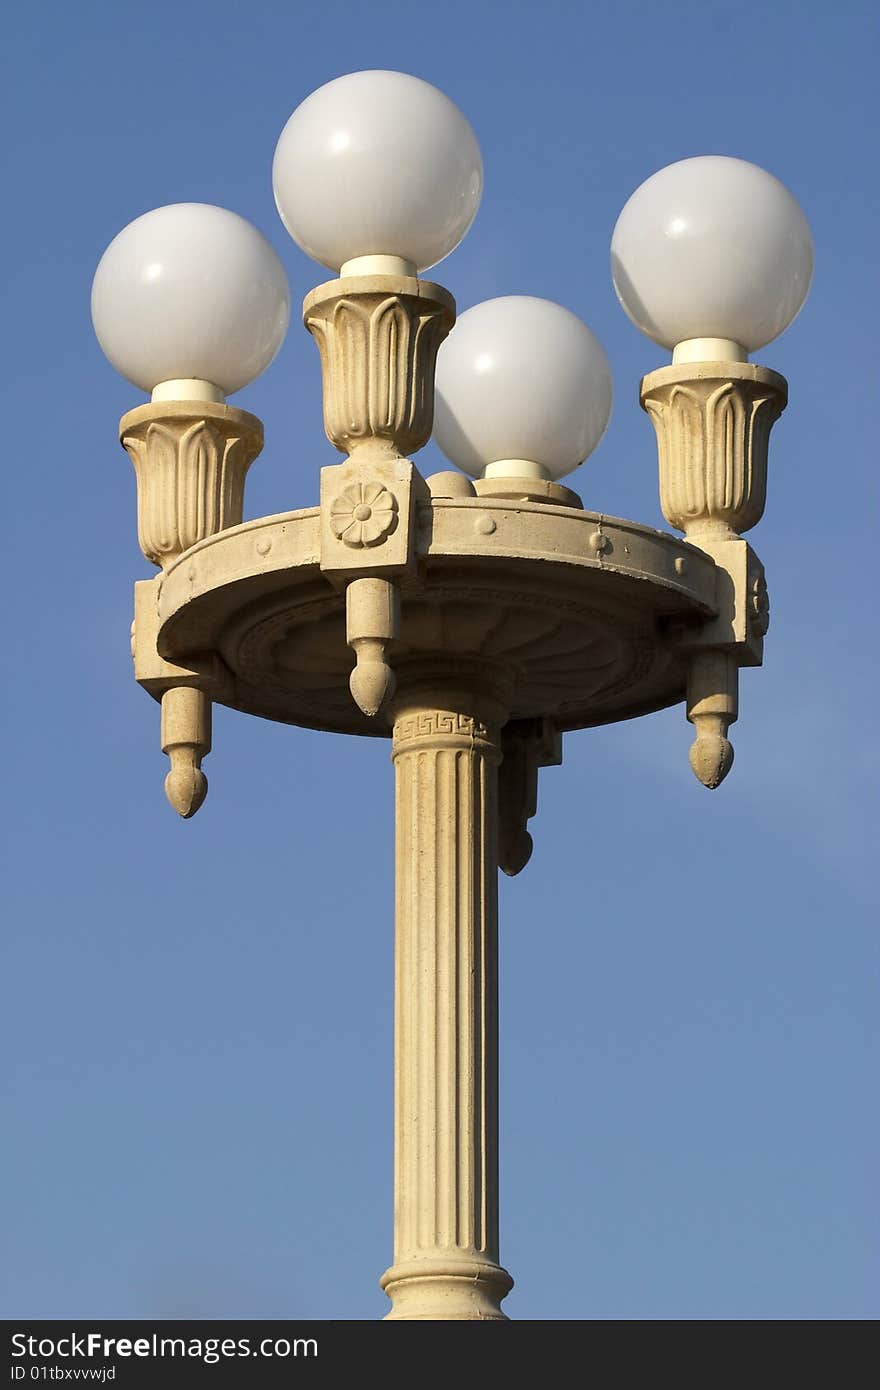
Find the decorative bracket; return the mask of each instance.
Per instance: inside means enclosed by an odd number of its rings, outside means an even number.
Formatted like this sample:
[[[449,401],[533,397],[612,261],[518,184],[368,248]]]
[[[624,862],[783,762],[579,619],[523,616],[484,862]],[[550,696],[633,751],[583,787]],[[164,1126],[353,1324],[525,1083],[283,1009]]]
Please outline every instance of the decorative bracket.
[[[415,563],[415,494],[427,493],[423,481],[412,463],[403,458],[363,459],[321,468],[320,503],[320,569],[338,589],[356,575],[381,575],[387,578],[414,571]]]
[[[200,689],[212,700],[224,701],[232,697],[233,678],[222,660],[216,653],[187,657],[190,665],[185,667],[162,658],[158,653],[159,613],[159,597],[162,579],[158,576],[152,580],[136,581],[134,588],[134,618],[131,631],[131,647],[135,679],[140,686],[158,701],[171,687],[190,687]]]
[[[407,276],[345,277],[317,288],[304,300],[304,323],[318,343],[322,365],[324,420],[328,439],[349,458],[346,463],[321,470],[320,568],[337,589],[346,588],[347,640],[357,656],[349,687],[362,712],[374,717],[395,689],[395,680],[387,659],[387,648],[399,629],[399,596],[394,579],[415,569],[415,501],[429,496],[421,476],[405,456],[421,447],[429,439],[433,421],[434,371],[437,349],[455,321],[455,301],[442,287]]]
[[[354,459],[321,470],[320,568],[336,588],[346,590],[347,641],[356,654],[356,665],[350,677],[350,690],[357,705],[367,717],[375,717],[395,689],[395,680],[387,659],[387,648],[399,630],[399,595],[396,578],[415,569],[415,494],[427,493],[421,476],[407,459]]]
[[[703,537],[698,548],[711,557],[715,566],[716,589],[715,593],[716,615],[699,627],[680,625],[670,630],[679,650],[698,652],[710,648],[722,649],[732,656],[738,666],[761,666],[763,658],[763,640],[769,628],[769,602],[764,566],[748,542],[742,539],[718,540]]]
[[[700,627],[680,627],[671,634],[678,650],[688,653],[687,718],[693,724],[697,735],[689,754],[692,769],[702,784],[711,790],[718,787],[732,767],[734,751],[727,737],[730,725],[738,718],[738,670],[744,666],[761,666],[763,658],[763,640],[769,627],[769,601],[763,565],[746,540],[702,537],[698,547],[713,558],[716,568],[716,616]]]
[[[541,767],[561,765],[562,759],[562,735],[549,717],[508,721],[502,731],[502,760],[499,772],[499,866],[507,876],[515,876],[526,866],[532,854],[533,840],[527,829],[527,821],[535,815],[537,807],[538,772]]]
[[[150,402],[126,414],[120,423],[120,440],[133,462],[137,476],[139,541],[145,557],[164,571],[191,546],[242,521],[245,475],[262,448],[264,428],[256,416],[221,403]],[[161,745],[172,763],[164,785],[169,802],[184,819],[193,816],[205,800],[208,785],[200,763],[211,747],[211,695],[228,690],[229,676],[216,656],[200,669],[180,667],[161,658],[155,645],[158,631],[158,579],[135,585],[135,618],[132,628],[132,651],[137,681],[161,702]]]
[[[192,657],[191,667],[184,667],[160,657],[157,647],[159,624],[158,600],[161,577],[150,581],[137,581],[135,585],[135,614],[131,632],[131,647],[136,681],[161,704],[161,748],[170,757],[171,767],[165,779],[166,797],[182,819],[191,818],[203,804],[207,791],[207,780],[201,769],[202,758],[211,751],[211,699],[225,699],[231,694],[232,678],[219,656],[212,654],[202,661]]]
[[[763,565],[739,534],[759,522],[765,506],[769,432],[788,402],[786,379],[769,369],[751,363],[711,362],[673,365],[651,373],[642,380],[640,398],[655,427],[658,443],[661,508],[668,521],[715,561],[717,616],[698,630],[681,631],[679,647],[690,652],[687,692],[687,715],[698,735],[690,751],[690,763],[701,784],[714,790],[733,765],[733,750],[726,734],[738,715],[738,667],[762,663],[763,639],[769,625],[769,605]]]

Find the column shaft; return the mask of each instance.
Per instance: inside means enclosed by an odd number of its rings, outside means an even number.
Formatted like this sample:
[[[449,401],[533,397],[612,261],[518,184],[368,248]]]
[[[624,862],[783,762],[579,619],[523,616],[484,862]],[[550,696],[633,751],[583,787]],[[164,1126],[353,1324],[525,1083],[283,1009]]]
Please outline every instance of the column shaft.
[[[497,776],[500,753],[500,725],[477,716],[473,697],[452,698],[447,691],[445,701],[399,697],[395,711],[393,756],[396,770],[395,1264],[381,1280],[393,1302],[392,1319],[504,1319],[499,1303],[513,1283],[498,1263]]]

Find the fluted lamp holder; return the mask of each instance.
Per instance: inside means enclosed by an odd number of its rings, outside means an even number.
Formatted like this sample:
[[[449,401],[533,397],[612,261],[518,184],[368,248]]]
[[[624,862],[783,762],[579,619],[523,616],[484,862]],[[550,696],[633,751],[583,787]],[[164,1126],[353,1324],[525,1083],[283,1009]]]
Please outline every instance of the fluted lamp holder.
[[[263,426],[257,418],[237,408],[208,401],[178,402],[155,401],[128,412],[120,421],[120,438],[136,469],[139,543],[146,558],[164,571],[193,545],[242,521],[245,478],[248,468],[263,447]],[[138,680],[162,702],[162,749],[171,761],[164,787],[170,804],[185,820],[196,813],[205,799],[208,784],[200,763],[211,747],[211,692],[217,678],[161,662],[155,650],[155,617],[151,610],[158,591],[143,581],[138,587],[131,645]],[[208,664],[216,672],[216,658]]]
[[[740,361],[677,364],[654,372],[642,379],[640,401],[654,424],[658,442],[661,509],[667,521],[713,558],[718,568],[718,583],[726,598],[716,621],[692,635],[686,699],[687,717],[694,725],[696,737],[689,753],[692,770],[705,787],[715,789],[731,769],[734,751],[727,735],[738,716],[738,667],[760,664],[770,615],[763,566],[740,534],[760,522],[765,506],[770,429],[787,404],[787,383],[771,369]]]
[[[767,436],[786,399],[782,377],[749,364],[682,364],[653,373],[642,383],[642,401],[658,432],[663,513],[685,539],[586,510],[573,490],[537,479],[490,477],[475,483],[453,470],[423,478],[409,457],[431,436],[435,356],[456,315],[449,292],[413,277],[386,274],[342,277],[313,291],[304,302],[304,322],[321,351],[326,434],[345,459],[321,470],[319,505],[243,523],[244,474],[262,445],[262,427],[250,414],[210,402],[160,402],[135,409],[122,421],[122,440],[137,467],[140,545],[161,574],[136,586],[133,644],[136,677],[162,704],[162,746],[171,759],[168,796],[183,817],[195,813],[205,794],[201,760],[210,747],[211,701],[285,723],[391,740],[396,782],[395,1242],[393,1264],[382,1279],[396,1319],[499,1320],[512,1279],[500,1263],[498,1221],[497,870],[518,874],[533,851],[527,824],[536,812],[538,770],[561,762],[563,734],[684,702],[697,734],[690,761],[703,785],[715,787],[731,765],[728,725],[736,718],[738,667],[760,663],[768,609],[762,566],[739,533],[758,521],[764,506]]]

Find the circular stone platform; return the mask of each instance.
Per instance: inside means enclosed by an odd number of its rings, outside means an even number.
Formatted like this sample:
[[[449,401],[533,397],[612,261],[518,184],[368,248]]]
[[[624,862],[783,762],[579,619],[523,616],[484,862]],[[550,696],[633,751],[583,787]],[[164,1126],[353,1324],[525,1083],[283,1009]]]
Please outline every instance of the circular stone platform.
[[[507,668],[514,690],[511,718],[551,715],[564,731],[636,716],[683,700],[686,670],[668,637],[669,620],[699,622],[715,614],[715,565],[709,556],[683,541],[650,528],[566,506],[476,497],[420,503],[417,512],[418,569],[401,578],[401,637],[389,649],[389,662],[402,677],[409,668],[449,670],[488,661]],[[227,705],[274,720],[342,733],[388,737],[387,721],[366,718],[354,704],[347,683],[355,658],[345,642],[345,599],[319,570],[319,509],[311,508],[245,523],[192,546],[169,570],[161,584],[159,652],[180,665],[197,654],[218,653],[234,679]]]

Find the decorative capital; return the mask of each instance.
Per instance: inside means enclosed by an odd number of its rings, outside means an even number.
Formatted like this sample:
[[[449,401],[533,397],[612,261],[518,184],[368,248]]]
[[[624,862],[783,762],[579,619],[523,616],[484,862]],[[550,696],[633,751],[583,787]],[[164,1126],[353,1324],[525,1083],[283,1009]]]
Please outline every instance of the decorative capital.
[[[306,297],[303,310],[304,324],[317,342],[322,364],[325,430],[329,439],[343,454],[371,453],[387,457],[408,457],[428,442],[433,424],[434,374],[437,350],[455,322],[455,303],[450,294],[438,285],[406,277],[380,275],[343,278],[320,286]]]
[[[658,440],[661,508],[668,522],[698,543],[703,536],[720,538],[736,535],[753,527],[761,518],[765,505],[769,431],[787,403],[787,383],[779,374],[754,364],[729,362],[679,364],[658,370],[642,379],[640,402],[653,421]]]
[[[138,489],[138,540],[146,558],[164,570],[186,550],[199,541],[241,522],[246,471],[263,447],[263,427],[255,416],[230,406],[200,401],[196,402],[152,402],[127,413],[120,422],[120,438],[135,467]]]

